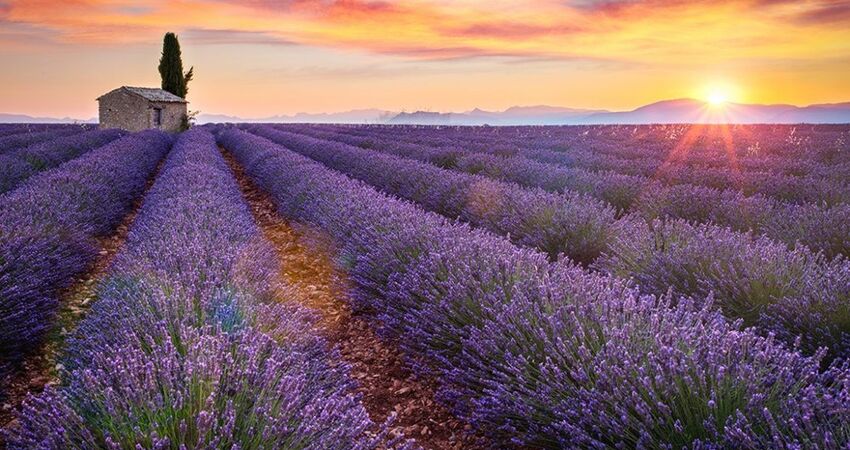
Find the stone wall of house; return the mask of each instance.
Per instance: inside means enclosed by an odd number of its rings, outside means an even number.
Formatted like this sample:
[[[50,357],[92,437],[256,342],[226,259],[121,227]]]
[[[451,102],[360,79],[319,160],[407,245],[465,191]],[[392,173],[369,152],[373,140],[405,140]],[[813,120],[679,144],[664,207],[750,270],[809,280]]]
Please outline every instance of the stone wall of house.
[[[132,93],[122,90],[118,90],[102,96],[99,102],[99,122],[101,128],[118,128],[130,131],[139,131],[147,129],[156,128],[166,131],[173,132],[180,131],[183,116],[187,114],[187,104],[174,102],[153,102]],[[161,126],[155,126],[155,109],[161,109]]]
[[[175,132],[180,131],[181,129],[183,118],[187,113],[187,103],[167,102],[151,102],[151,108],[161,108],[161,126],[158,128],[164,131]],[[149,116],[153,128],[153,111],[149,111]]]

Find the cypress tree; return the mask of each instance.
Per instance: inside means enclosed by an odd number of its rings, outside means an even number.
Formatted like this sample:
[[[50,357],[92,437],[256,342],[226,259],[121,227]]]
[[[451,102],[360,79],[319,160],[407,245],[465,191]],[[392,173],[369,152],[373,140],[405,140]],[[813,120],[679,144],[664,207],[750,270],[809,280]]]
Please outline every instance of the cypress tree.
[[[184,99],[188,92],[188,82],[193,78],[193,68],[190,68],[188,72],[184,73],[179,42],[176,35],[171,32],[167,32],[164,37],[162,53],[158,68],[161,76],[161,85],[162,89],[172,93]]]

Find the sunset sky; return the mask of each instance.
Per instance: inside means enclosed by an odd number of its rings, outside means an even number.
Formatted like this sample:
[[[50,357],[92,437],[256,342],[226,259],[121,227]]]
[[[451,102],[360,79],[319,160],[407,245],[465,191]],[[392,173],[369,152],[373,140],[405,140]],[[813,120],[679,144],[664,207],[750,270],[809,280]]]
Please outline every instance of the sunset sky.
[[[662,99],[721,95],[740,102],[807,104],[850,101],[850,0],[732,0],[726,1],[638,0],[401,0],[397,1],[339,0],[241,1],[197,0],[127,1],[120,0],[0,1],[0,112],[83,118],[96,116],[96,96],[121,85],[159,86],[157,66],[163,32],[174,31],[180,36],[185,64],[195,66],[195,79],[190,86],[190,109],[250,117],[301,112],[328,112],[359,108],[402,110],[462,111],[474,108],[492,109],[541,104],[590,108],[629,109]]]

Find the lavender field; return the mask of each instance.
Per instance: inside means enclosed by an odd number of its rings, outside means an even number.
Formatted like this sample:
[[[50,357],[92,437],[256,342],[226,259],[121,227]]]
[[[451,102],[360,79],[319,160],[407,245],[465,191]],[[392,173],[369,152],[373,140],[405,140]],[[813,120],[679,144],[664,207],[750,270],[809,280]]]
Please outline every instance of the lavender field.
[[[206,124],[175,135],[152,130],[133,133],[73,125],[0,125],[0,446],[16,449],[562,449],[848,449],[850,438],[850,125],[439,126],[247,124]]]

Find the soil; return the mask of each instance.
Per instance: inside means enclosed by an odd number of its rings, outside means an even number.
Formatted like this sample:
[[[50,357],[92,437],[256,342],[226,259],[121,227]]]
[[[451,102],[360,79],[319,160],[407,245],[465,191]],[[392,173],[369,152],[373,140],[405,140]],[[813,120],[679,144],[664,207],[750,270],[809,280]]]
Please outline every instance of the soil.
[[[389,432],[404,439],[413,439],[425,449],[481,449],[489,447],[486,438],[474,432],[471,426],[455,417],[443,406],[435,402],[436,382],[432,380],[416,376],[406,365],[402,354],[393,343],[379,338],[368,320],[353,312],[346,301],[350,287],[346,274],[333,264],[334,251],[329,239],[318,230],[307,225],[290,223],[279,215],[270,196],[253,185],[242,167],[224,150],[224,155],[235,175],[255,219],[265,236],[275,246],[281,261],[280,281],[291,287],[298,302],[318,312],[320,316],[319,331],[340,353],[342,357],[351,367],[351,375],[357,382],[364,406],[374,423],[382,423],[393,413],[397,414]]]
[[[164,158],[148,180],[143,194],[135,200],[129,212],[111,235],[95,238],[100,249],[89,269],[75,279],[71,285],[60,292],[56,324],[48,335],[43,345],[22,362],[21,366],[11,379],[7,387],[7,395],[0,407],[0,430],[15,427],[17,420],[15,416],[28,394],[38,395],[47,386],[59,384],[62,366],[58,362],[66,340],[85,316],[94,300],[96,288],[99,282],[105,275],[112,260],[124,243],[135,218],[147,192],[153,184],[163,164]],[[2,434],[0,434],[0,449],[4,446]]]

